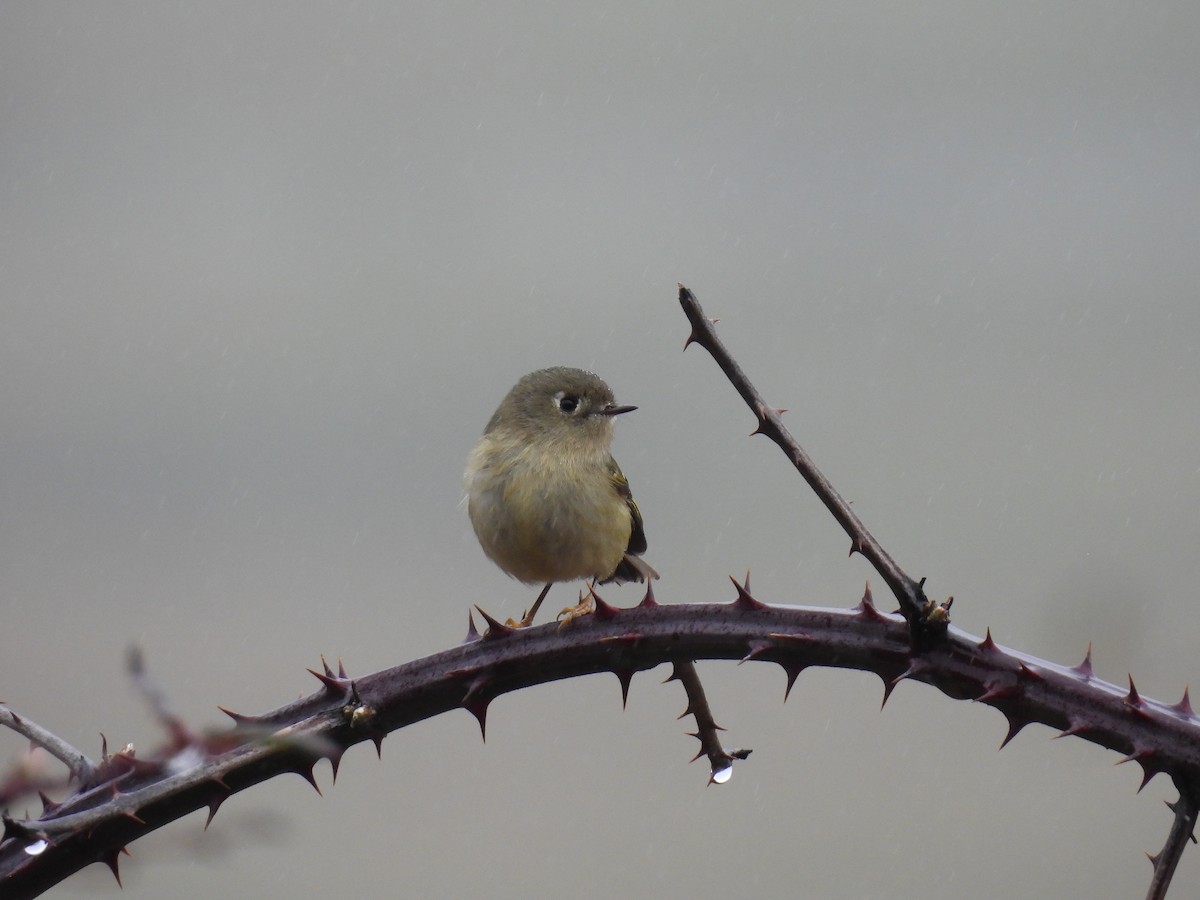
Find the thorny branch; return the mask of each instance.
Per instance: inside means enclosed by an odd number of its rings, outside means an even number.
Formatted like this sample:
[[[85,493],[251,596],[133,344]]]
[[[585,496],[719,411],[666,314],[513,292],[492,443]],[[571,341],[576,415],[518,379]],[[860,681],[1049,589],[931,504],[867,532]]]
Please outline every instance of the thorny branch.
[[[1124,754],[1120,762],[1135,762],[1143,769],[1143,786],[1158,772],[1169,774],[1180,791],[1172,832],[1163,850],[1151,858],[1156,869],[1148,897],[1163,898],[1181,852],[1196,825],[1200,779],[1200,719],[1194,714],[1186,691],[1179,703],[1167,704],[1141,697],[1131,679],[1128,690],[1094,678],[1090,649],[1081,664],[1068,668],[999,646],[990,635],[977,639],[948,625],[947,605],[934,606],[865,529],[784,428],[718,340],[691,293],[681,286],[679,296],[694,330],[690,339],[707,347],[759,417],[759,431],[772,437],[786,452],[900,600],[903,619],[878,611],[868,590],[852,610],[767,605],[750,595],[748,578],[731,604],[657,605],[650,590],[636,609],[619,610],[596,598],[596,611],[566,627],[510,628],[490,619],[482,635],[472,625],[463,646],[355,680],[324,665],[319,692],[260,716],[233,714],[234,728],[200,736],[188,732],[170,712],[134,656],[130,668],[171,739],[162,749],[138,759],[130,746],[96,764],[46,730],[0,704],[0,722],[62,759],[81,786],[59,804],[45,800],[41,816],[3,819],[5,832],[0,840],[0,891],[7,898],[33,897],[94,861],[105,862],[117,875],[117,861],[126,844],[198,808],[208,807],[210,821],[227,797],[279,774],[296,772],[316,787],[314,765],[328,758],[335,773],[347,748],[370,739],[378,750],[386,733],[459,707],[473,714],[484,729],[489,704],[501,694],[556,680],[607,671],[618,675],[624,697],[634,673],[670,662],[686,689],[703,748],[715,770],[750,751],[724,751],[691,659],[775,662],[786,673],[785,697],[801,671],[815,665],[876,672],[884,683],[884,700],[903,679],[932,685],[953,699],[971,699],[1000,710],[1010,725],[1002,746],[1033,721]]]
[[[679,301],[692,327],[683,349],[694,342],[706,348],[759,420],[753,434],[765,434],[783,450],[852,540],[851,553],[858,551],[869,561],[891,589],[900,603],[900,611],[909,624],[914,654],[920,654],[942,637],[948,625],[953,596],[940,605],[927,599],[923,591],[924,579],[918,582],[908,576],[867,530],[850,506],[840,495],[782,423],[781,415],[785,410],[768,406],[717,335],[715,325],[718,320],[707,318],[693,293],[679,283]],[[1192,837],[1197,815],[1197,796],[1191,782],[1175,773],[1175,783],[1181,796],[1172,809],[1177,815],[1167,844],[1159,854],[1150,856],[1155,870],[1148,898],[1164,897],[1187,838]],[[1174,708],[1189,716],[1192,712],[1186,689],[1183,698]],[[1130,698],[1141,703],[1130,678]],[[1085,663],[1087,674],[1091,675],[1090,648]],[[1005,743],[1020,729],[1017,723],[1007,736]],[[1126,759],[1138,758],[1136,753]]]
[[[941,635],[949,621],[948,610],[952,600],[940,605],[932,603],[926,598],[923,588],[924,579],[918,582],[908,575],[870,533],[854,511],[828,480],[782,422],[781,414],[785,411],[768,405],[723,344],[716,332],[714,321],[706,317],[695,296],[687,287],[679,284],[679,300],[692,328],[684,346],[696,343],[707,350],[745,401],[759,421],[753,433],[766,435],[780,447],[852,540],[851,553],[859,552],[872,564],[899,601],[901,611],[910,626],[914,651],[923,650]]]
[[[606,605],[563,630],[552,624],[525,629],[491,628],[454,649],[357,679],[324,672],[321,691],[261,716],[234,715],[235,728],[132,761],[104,781],[29,819],[8,820],[0,852],[0,884],[6,897],[33,897],[94,860],[114,866],[123,845],[200,807],[214,813],[229,796],[279,774],[292,771],[314,784],[313,766],[323,757],[336,766],[347,748],[452,709],[464,708],[483,722],[495,697],[533,685],[596,672],[613,672],[624,682],[631,674],[683,658],[773,662],[783,668],[789,687],[799,672],[812,665],[875,671],[888,691],[904,679],[933,685],[952,698],[976,700],[999,709],[1010,722],[1005,742],[1033,721],[1117,751],[1142,768],[1146,780],[1162,770],[1181,783],[1200,783],[1200,721],[1184,701],[1168,706],[1093,677],[1089,658],[1076,667],[1064,667],[1001,647],[988,636],[980,640],[950,627],[945,642],[918,658],[911,657],[906,622],[877,610],[868,593],[854,610],[767,606],[740,587],[732,604],[643,605],[623,611]],[[26,850],[47,842],[36,857]]]
[[[16,713],[5,704],[0,703],[0,724],[24,736],[37,746],[42,748],[66,765],[71,777],[86,786],[91,780],[97,764],[80,751],[61,738],[34,722]]]
[[[715,722],[694,662],[689,659],[674,662],[672,674],[667,680],[678,680],[684,687],[688,700],[688,706],[679,718],[692,715],[697,723],[697,731],[689,735],[699,740],[701,747],[692,761],[706,755],[710,763],[709,783],[726,783],[732,774],[732,764],[735,759],[745,760],[752,751],[748,749],[724,750],[717,732],[724,729]]]
[[[1147,854],[1154,867],[1154,872],[1147,895],[1147,900],[1161,900],[1165,897],[1180,858],[1189,840],[1195,844],[1196,840],[1194,833],[1200,808],[1200,799],[1193,790],[1188,790],[1181,786],[1179,799],[1173,804],[1167,804],[1174,814],[1173,824],[1164,848],[1156,855]]]

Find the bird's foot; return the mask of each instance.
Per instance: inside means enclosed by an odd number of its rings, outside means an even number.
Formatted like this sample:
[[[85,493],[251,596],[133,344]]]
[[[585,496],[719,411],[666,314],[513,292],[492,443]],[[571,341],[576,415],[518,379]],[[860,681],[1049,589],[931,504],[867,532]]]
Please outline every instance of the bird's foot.
[[[572,621],[594,613],[596,608],[594,600],[594,592],[590,584],[586,595],[581,592],[579,596],[579,601],[577,605],[563,609],[557,617],[560,629],[565,627]]]

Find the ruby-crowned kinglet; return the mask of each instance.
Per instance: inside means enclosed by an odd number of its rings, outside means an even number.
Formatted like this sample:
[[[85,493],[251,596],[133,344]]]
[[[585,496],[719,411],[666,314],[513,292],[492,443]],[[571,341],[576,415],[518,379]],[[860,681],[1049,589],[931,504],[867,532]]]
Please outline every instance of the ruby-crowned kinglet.
[[[614,417],[637,407],[616,405],[612,391],[600,377],[578,368],[554,367],[533,372],[518,380],[498,407],[469,458],[465,476],[469,516],[483,551],[507,574],[525,583],[546,585],[520,625],[529,626],[553,582],[593,578],[602,583],[658,578],[656,571],[639,557],[647,548],[642,518],[626,479],[610,453]]]

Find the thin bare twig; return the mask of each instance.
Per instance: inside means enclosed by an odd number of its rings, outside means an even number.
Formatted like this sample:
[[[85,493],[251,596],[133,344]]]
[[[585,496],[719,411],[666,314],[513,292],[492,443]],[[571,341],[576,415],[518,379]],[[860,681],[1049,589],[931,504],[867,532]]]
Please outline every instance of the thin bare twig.
[[[146,669],[144,655],[139,647],[135,645],[129,647],[126,658],[126,666],[134,685],[149,707],[154,716],[178,746],[184,746],[195,741],[182,719],[170,710],[165,693],[152,679]]]
[[[752,751],[748,749],[724,750],[717,732],[725,729],[715,722],[693,660],[678,660],[673,663],[673,673],[667,680],[678,680],[684,688],[688,699],[688,706],[678,719],[691,714],[696,720],[697,731],[689,735],[699,740],[701,747],[692,761],[706,755],[710,763],[709,783],[723,784],[728,781],[732,773],[733,760],[745,760]]]
[[[1166,895],[1181,855],[1189,840],[1196,842],[1194,833],[1200,808],[1195,792],[1181,786],[1179,799],[1173,804],[1167,804],[1174,814],[1174,821],[1166,843],[1158,854],[1149,856],[1154,868],[1151,884],[1147,894],[1147,900],[1162,900]]]
[[[34,744],[42,748],[66,765],[72,778],[76,779],[81,786],[88,786],[97,767],[96,763],[66,741],[29,719],[16,713],[6,704],[0,703],[0,724],[24,736]]]
[[[934,637],[943,633],[949,621],[948,606],[930,603],[924,594],[923,584],[910,577],[883,548],[783,424],[780,417],[781,410],[768,405],[720,340],[711,319],[707,318],[693,293],[680,283],[679,300],[692,328],[684,348],[695,342],[707,350],[759,420],[755,432],[766,435],[782,449],[851,539],[853,552],[858,551],[872,564],[899,601],[901,612],[909,623],[915,651],[925,649]]]

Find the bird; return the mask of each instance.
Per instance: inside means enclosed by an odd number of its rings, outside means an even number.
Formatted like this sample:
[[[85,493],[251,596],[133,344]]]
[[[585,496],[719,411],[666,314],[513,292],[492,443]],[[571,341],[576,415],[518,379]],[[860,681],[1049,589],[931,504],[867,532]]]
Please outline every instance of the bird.
[[[514,627],[529,627],[553,583],[584,578],[601,584],[658,579],[658,572],[640,557],[648,549],[642,515],[623,472],[611,454],[615,417],[637,409],[633,406],[616,404],[612,390],[600,377],[583,369],[559,366],[536,370],[520,378],[500,403],[470,455],[464,477],[469,517],[483,552],[504,572],[523,583],[544,585],[535,602]],[[559,614],[570,619],[590,612],[591,589],[586,599]]]

